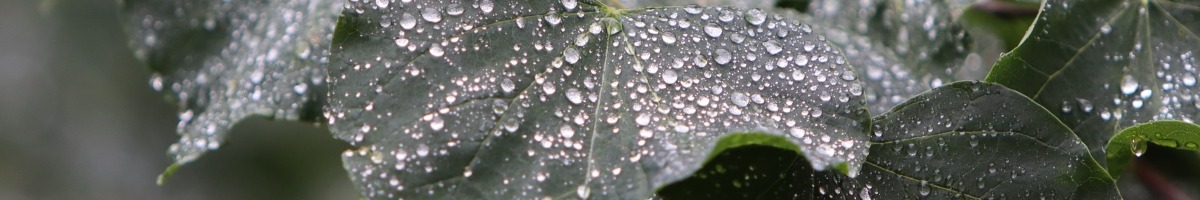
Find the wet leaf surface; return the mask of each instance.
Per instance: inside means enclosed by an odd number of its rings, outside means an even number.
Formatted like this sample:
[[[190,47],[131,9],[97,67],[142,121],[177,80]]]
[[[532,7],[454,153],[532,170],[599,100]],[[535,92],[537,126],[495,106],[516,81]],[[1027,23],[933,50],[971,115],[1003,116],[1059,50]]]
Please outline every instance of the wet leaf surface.
[[[807,199],[996,199],[1003,198],[1026,199],[1119,199],[1114,181],[1092,157],[1084,144],[1052,115],[1034,102],[1018,93],[995,84],[975,82],[957,82],[935,89],[906,101],[890,112],[876,117],[869,155],[859,176],[852,178],[826,172],[816,172],[804,164],[804,158],[781,150],[786,148],[759,146],[737,149],[721,154],[691,178],[666,187],[659,193],[664,199],[773,197]]]
[[[1026,40],[1011,53],[1003,56],[990,73],[987,80],[1005,85],[1026,95],[1048,108],[1076,133],[1091,148],[1093,156],[1105,163],[1104,147],[1118,130],[1137,124],[1159,120],[1179,120],[1190,122],[1196,120],[1200,91],[1195,86],[1197,77],[1195,52],[1200,49],[1200,41],[1194,31],[1200,28],[1196,2],[1158,1],[1056,1],[1047,1]]]
[[[582,1],[565,0],[551,3],[524,1],[483,0],[474,2],[448,1],[397,2],[371,1],[352,3],[343,15],[336,35],[330,72],[330,108],[325,112],[335,136],[360,147],[343,155],[350,175],[367,198],[619,198],[646,198],[658,187],[690,176],[708,157],[720,137],[737,132],[761,132],[784,137],[799,148],[817,170],[843,164],[843,173],[856,174],[866,152],[867,113],[862,103],[862,89],[843,56],[806,27],[759,11],[691,6],[638,9],[619,9]]]
[[[843,50],[858,74],[863,77],[867,103],[872,113],[885,113],[888,109],[909,98],[938,86],[958,80],[976,80],[982,78],[987,71],[985,62],[980,54],[989,49],[976,49],[975,42],[958,20],[959,15],[975,0],[935,1],[890,1],[880,0],[862,1],[816,0],[808,7],[812,17],[801,21],[810,22],[834,44]]]
[[[323,103],[326,55],[336,18],[341,8],[341,1],[329,0],[307,1],[274,0],[264,1],[152,1],[133,0],[124,2],[122,17],[132,38],[130,42],[136,56],[147,63],[156,74],[150,79],[151,87],[164,93],[167,99],[179,107],[178,133],[182,136],[177,144],[171,146],[170,150],[179,165],[194,160],[207,151],[219,148],[231,126],[249,116],[264,116],[277,119],[294,120],[300,119],[315,120]]]

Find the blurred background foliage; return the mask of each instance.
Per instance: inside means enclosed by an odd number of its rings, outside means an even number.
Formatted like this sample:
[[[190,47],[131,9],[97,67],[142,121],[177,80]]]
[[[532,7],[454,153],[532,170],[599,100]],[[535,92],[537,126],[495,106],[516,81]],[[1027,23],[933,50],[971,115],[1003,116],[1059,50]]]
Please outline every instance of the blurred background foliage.
[[[78,0],[64,1],[0,0],[0,145],[0,199],[355,199],[359,198],[342,168],[339,154],[350,146],[333,138],[325,128],[293,122],[273,122],[262,118],[240,122],[234,129],[228,144],[198,161],[183,167],[163,186],[155,186],[155,177],[172,162],[166,152],[167,147],[178,140],[175,109],[148,85],[149,69],[135,59],[126,44],[127,39],[118,22],[116,0]]]

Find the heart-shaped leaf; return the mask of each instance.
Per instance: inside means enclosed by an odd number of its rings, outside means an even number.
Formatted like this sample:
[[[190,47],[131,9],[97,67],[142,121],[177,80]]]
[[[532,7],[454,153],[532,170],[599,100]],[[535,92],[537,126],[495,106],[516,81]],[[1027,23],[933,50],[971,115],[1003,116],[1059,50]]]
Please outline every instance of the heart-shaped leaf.
[[[1090,154],[1086,146],[1065,126],[1056,120],[1052,114],[1021,94],[995,84],[976,82],[959,82],[946,85],[915,97],[899,105],[890,112],[875,118],[872,145],[860,175],[854,178],[823,172],[816,172],[804,165],[796,165],[803,157],[790,158],[778,156],[780,151],[761,148],[738,149],[721,155],[690,178],[665,188],[660,194],[666,199],[781,197],[803,199],[998,199],[1003,198],[1026,199],[1114,199],[1119,197],[1114,181]],[[752,152],[756,154],[731,154],[736,152]]]
[[[558,2],[481,0],[477,1],[356,2],[344,13],[335,36],[331,72],[330,108],[326,114],[335,135],[361,148],[344,154],[351,177],[368,198],[479,198],[524,199],[550,197],[647,198],[656,187],[688,177],[708,158],[719,138],[730,133],[755,132],[786,136],[819,169],[841,165],[844,173],[854,175],[865,157],[868,117],[861,101],[862,90],[845,59],[807,26],[785,21],[760,11],[692,6],[638,9],[620,9],[589,1],[562,0]]]
[[[1158,120],[1174,119],[1190,122],[1197,118],[1200,96],[1200,90],[1195,87],[1197,78],[1195,52],[1200,52],[1200,39],[1193,30],[1200,29],[1200,13],[1195,8],[1197,2],[1180,2],[1160,0],[1142,1],[1096,0],[1082,1],[1050,0],[1043,5],[1040,16],[1022,43],[1010,53],[1003,56],[990,73],[987,80],[1005,85],[1026,95],[1048,108],[1074,130],[1091,149],[1095,157],[1104,163],[1104,147],[1117,130],[1137,124]]]
[[[156,74],[149,80],[153,88],[164,92],[167,98],[179,107],[179,123],[177,131],[183,137],[169,149],[178,164],[187,163],[209,150],[217,149],[226,137],[226,132],[236,123],[249,116],[256,115],[288,120],[303,119],[313,120],[319,116],[325,93],[323,84],[326,71],[322,65],[326,60],[328,46],[342,2],[335,0],[300,1],[283,0],[250,1],[130,0],[123,2],[123,18],[131,36],[131,44],[137,57],[146,62]]]

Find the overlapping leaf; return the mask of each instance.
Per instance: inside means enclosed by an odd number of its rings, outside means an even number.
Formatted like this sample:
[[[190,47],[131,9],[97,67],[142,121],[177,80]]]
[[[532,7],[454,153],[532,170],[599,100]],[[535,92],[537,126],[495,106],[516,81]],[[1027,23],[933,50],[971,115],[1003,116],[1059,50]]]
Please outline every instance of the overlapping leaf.
[[[336,136],[361,147],[344,155],[347,169],[367,198],[432,197],[477,198],[645,198],[657,187],[686,177],[699,168],[720,137],[729,133],[753,131],[788,137],[818,169],[841,164],[853,176],[866,153],[867,114],[861,102],[862,89],[842,56],[806,26],[782,20],[759,11],[695,6],[622,10],[588,1],[565,0],[556,2],[482,0],[468,1],[363,2],[351,4],[338,26],[330,72],[330,108],[326,114]]]
[[[207,151],[218,148],[232,126],[247,116],[259,115],[282,119],[312,119],[318,116],[324,94],[325,68],[320,66],[326,61],[327,51],[337,15],[341,9],[341,1],[333,0],[301,1],[279,0],[257,1],[204,1],[182,0],[158,1],[130,0],[124,2],[123,18],[132,37],[131,44],[137,57],[146,62],[155,72],[149,83],[155,89],[165,92],[168,99],[180,107],[178,131],[182,138],[169,149],[179,164],[191,161]]]
[[[724,154],[726,162],[711,164],[692,178],[679,183],[682,187],[669,186],[660,194],[667,198],[730,198],[787,197],[801,199],[1108,199],[1119,198],[1114,181],[1089,153],[1088,148],[1072,132],[1036,103],[1016,92],[994,84],[974,82],[960,82],[944,86],[912,98],[891,111],[876,118],[870,153],[859,177],[851,178],[825,172],[815,172],[797,160],[775,156],[768,150],[753,150],[762,153],[751,155]],[[729,160],[750,163],[775,162],[775,166],[764,164],[749,166],[733,166]],[[745,152],[749,150],[736,150],[730,152]]]
[[[1196,120],[1200,99],[1200,89],[1195,88],[1197,77],[1195,52],[1200,51],[1200,39],[1194,31],[1200,28],[1196,1],[1137,1],[1103,0],[1073,1],[1054,0],[1045,2],[1038,20],[1023,43],[1011,53],[1003,56],[986,80],[1002,84],[1029,96],[1052,111],[1079,135],[1103,164],[1105,155],[1104,148],[1117,130],[1140,123],[1170,119],[1190,122]]]
[[[1108,163],[1108,168],[1112,176],[1119,177],[1134,156],[1140,156],[1148,151],[1147,145],[1151,143],[1161,146],[1185,150],[1200,151],[1200,126],[1190,123],[1178,121],[1157,121],[1155,122],[1141,124],[1127,128],[1121,131],[1110,140],[1106,148]]]

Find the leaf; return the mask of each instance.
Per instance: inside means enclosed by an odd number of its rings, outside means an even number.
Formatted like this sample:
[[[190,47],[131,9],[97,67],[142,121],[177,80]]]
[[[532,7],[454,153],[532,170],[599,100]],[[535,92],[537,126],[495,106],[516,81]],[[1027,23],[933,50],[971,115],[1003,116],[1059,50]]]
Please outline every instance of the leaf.
[[[588,1],[493,1],[432,1],[352,4],[342,17],[336,34],[330,75],[331,97],[327,113],[334,135],[360,148],[344,153],[345,165],[358,187],[368,198],[497,198],[501,199],[560,198],[648,198],[654,188],[691,176],[709,156],[719,138],[730,133],[757,132],[788,137],[818,169],[841,165],[853,176],[865,155],[868,117],[861,101],[861,88],[840,54],[804,25],[783,21],[759,11],[694,6],[622,10]]]
[[[1150,1],[1072,1],[1052,0],[1044,4],[1040,15],[1024,41],[1018,47],[998,61],[987,79],[1021,92],[1048,108],[1076,133],[1093,150],[1092,155],[1105,164],[1104,147],[1117,130],[1137,124],[1159,120],[1179,120],[1190,122],[1196,119],[1200,91],[1196,87],[1196,60],[1193,52],[1200,51],[1200,41],[1193,31],[1200,27],[1196,2]]]
[[[1122,130],[1111,139],[1110,139],[1106,150],[1108,162],[1108,169],[1111,176],[1115,177],[1119,177],[1133,157],[1146,153],[1148,149],[1146,144],[1151,143],[1166,147],[1185,150],[1200,151],[1200,126],[1191,123],[1179,121],[1154,121],[1156,122],[1145,123],[1133,126]]]
[[[938,86],[958,80],[970,80],[982,78],[987,71],[980,53],[987,51],[986,47],[975,47],[973,39],[957,19],[959,15],[973,0],[903,2],[882,0],[862,1],[818,0],[808,6],[812,18],[800,20],[811,23],[829,38],[830,42],[841,48],[865,83],[866,101],[872,113],[882,113],[908,98]]]
[[[131,45],[137,57],[146,62],[155,73],[150,80],[151,87],[164,93],[167,99],[179,107],[179,123],[177,132],[183,137],[169,149],[178,164],[190,162],[207,151],[219,148],[231,127],[246,117],[256,115],[289,120],[317,118],[325,95],[324,87],[326,55],[336,16],[341,7],[341,1],[328,0],[306,1],[273,0],[269,1],[189,1],[183,0],[161,1],[128,0],[123,2],[123,18],[131,36]]]
[[[1068,129],[1043,108],[1020,94],[995,84],[976,82],[957,82],[940,87],[910,99],[889,112],[874,118],[874,129],[869,153],[860,175],[853,178],[813,170],[797,163],[802,163],[803,157],[778,156],[781,152],[748,147],[723,153],[690,178],[666,187],[658,193],[665,199],[787,197],[801,199],[992,199],[1003,198],[1026,199],[1119,199],[1115,182],[1088,152],[1087,147]]]
[[[999,85],[979,82],[959,82],[935,89],[900,104],[889,113],[876,117],[871,149],[861,176],[855,179],[862,184],[872,186],[879,199],[909,199],[916,197],[938,199],[961,198],[983,199],[1000,198],[1033,199],[1039,198],[1056,199],[1110,199],[1119,198],[1114,181],[1088,152],[1088,148],[1071,131],[1046,110],[1022,95]]]

